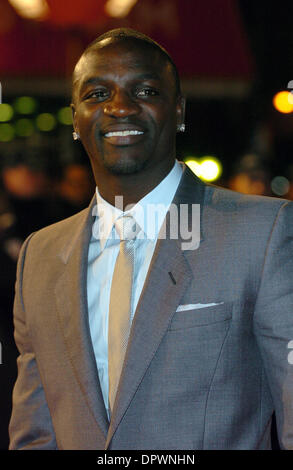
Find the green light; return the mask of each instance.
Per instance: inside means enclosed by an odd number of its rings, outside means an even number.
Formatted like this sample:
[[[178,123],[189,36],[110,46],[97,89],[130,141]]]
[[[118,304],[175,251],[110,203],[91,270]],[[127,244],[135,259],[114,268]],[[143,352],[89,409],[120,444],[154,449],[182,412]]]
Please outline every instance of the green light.
[[[70,107],[62,107],[58,112],[58,120],[63,124],[68,125],[72,125],[72,111]]]
[[[12,140],[13,140],[15,134],[14,127],[10,124],[6,123],[4,124],[0,124],[0,141],[3,142],[8,142]]]
[[[34,132],[34,126],[32,120],[25,118],[21,119],[19,119],[15,124],[15,130],[17,135],[21,137],[27,137],[31,136]]]
[[[42,131],[48,132],[54,129],[56,125],[56,120],[54,116],[52,114],[48,113],[41,113],[41,114],[37,116],[36,121],[37,127]]]
[[[3,122],[11,120],[11,117],[12,119],[14,113],[11,105],[5,103],[1,103],[3,104],[0,104],[0,121]]]
[[[25,115],[34,113],[37,107],[37,102],[34,98],[27,96],[17,98],[14,102],[14,107],[16,111],[20,114],[25,114]]]

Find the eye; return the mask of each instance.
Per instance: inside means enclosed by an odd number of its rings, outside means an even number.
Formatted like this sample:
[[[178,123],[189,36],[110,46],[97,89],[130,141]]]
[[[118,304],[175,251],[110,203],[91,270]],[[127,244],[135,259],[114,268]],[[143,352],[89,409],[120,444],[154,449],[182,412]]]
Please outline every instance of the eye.
[[[105,89],[96,89],[92,91],[85,96],[85,100],[90,100],[101,101],[107,98],[109,95],[108,91]]]
[[[147,97],[160,95],[159,94],[158,90],[148,87],[143,87],[145,88],[141,88],[136,91],[136,96],[141,97]]]

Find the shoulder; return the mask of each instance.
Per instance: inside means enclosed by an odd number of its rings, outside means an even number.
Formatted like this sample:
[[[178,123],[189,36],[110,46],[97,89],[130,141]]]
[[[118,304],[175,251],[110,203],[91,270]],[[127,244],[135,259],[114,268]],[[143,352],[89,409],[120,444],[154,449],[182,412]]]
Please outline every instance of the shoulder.
[[[288,200],[275,197],[251,195],[242,194],[228,189],[207,184],[205,194],[205,204],[210,207],[242,216],[253,215],[260,218],[269,217],[276,217],[281,209],[288,210],[290,213],[293,209],[293,202]]]
[[[292,233],[293,229],[293,202],[283,199],[271,197],[247,195],[239,193],[226,189],[207,185],[206,188],[205,202],[203,210],[203,217],[202,221],[204,226],[209,226],[213,230],[224,233],[227,238],[235,240],[237,244],[239,240],[245,240],[246,245],[253,246],[266,246],[273,234],[277,234],[282,239]]]
[[[45,227],[31,234],[26,240],[23,245],[21,254],[25,254],[28,248],[30,252],[41,253],[44,255],[50,253],[56,253],[72,243],[80,234],[84,227],[87,219],[90,214],[90,208],[87,208],[74,215],[63,220]]]
[[[225,188],[204,182],[191,172],[189,168],[185,166],[182,182],[181,190],[179,195],[180,199],[190,202],[196,202],[202,204],[204,212],[212,210],[224,215],[225,213],[241,217],[254,214],[259,216],[263,215],[267,217],[276,215],[280,209],[287,207],[292,211],[293,202],[279,198],[266,196],[248,195],[244,194]]]

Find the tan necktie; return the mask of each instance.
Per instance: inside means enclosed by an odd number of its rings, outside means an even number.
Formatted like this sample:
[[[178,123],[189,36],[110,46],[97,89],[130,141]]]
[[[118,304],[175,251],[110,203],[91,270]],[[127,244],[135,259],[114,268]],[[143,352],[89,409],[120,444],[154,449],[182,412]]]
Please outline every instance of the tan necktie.
[[[112,412],[120,377],[127,345],[131,324],[132,292],[134,261],[134,240],[140,229],[132,216],[125,216],[115,221],[115,226],[120,238],[120,248],[114,270],[111,288],[109,312],[108,343],[108,363],[109,385],[109,399],[110,411]]]

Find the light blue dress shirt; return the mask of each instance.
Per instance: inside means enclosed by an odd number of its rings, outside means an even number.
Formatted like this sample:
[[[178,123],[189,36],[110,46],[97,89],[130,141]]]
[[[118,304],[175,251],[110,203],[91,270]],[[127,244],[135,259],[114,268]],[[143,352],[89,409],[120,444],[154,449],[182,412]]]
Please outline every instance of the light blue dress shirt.
[[[182,168],[177,159],[172,169],[163,181],[129,210],[123,212],[118,208],[111,205],[101,197],[96,188],[97,206],[92,214],[96,217],[93,227],[88,256],[87,288],[88,308],[90,332],[104,401],[109,417],[108,394],[108,319],[111,283],[115,264],[119,251],[119,244],[120,240],[114,225],[115,220],[122,215],[131,214],[142,229],[135,241],[135,260],[134,269],[132,320],[147,274],[151,259],[153,255],[159,232],[165,217],[179,184],[182,174]]]

